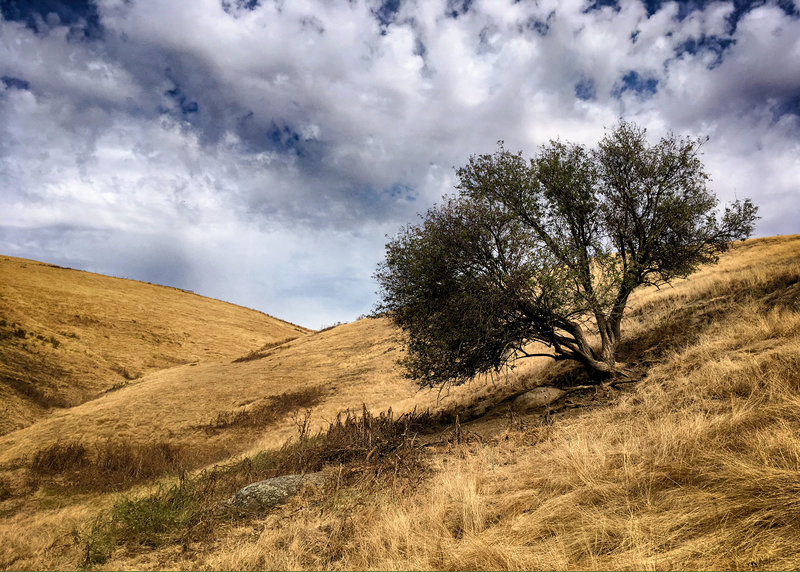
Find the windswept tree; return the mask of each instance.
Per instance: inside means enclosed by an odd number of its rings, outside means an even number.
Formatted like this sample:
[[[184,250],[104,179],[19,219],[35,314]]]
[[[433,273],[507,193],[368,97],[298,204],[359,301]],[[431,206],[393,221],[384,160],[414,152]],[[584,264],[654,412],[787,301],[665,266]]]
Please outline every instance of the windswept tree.
[[[734,241],[751,235],[758,210],[749,199],[735,202],[717,214],[717,197],[705,187],[709,178],[699,157],[702,141],[670,135],[650,145],[644,129],[623,121],[594,148],[554,140],[529,161],[500,145],[493,155],[473,156],[458,172],[458,193],[428,211],[420,225],[409,225],[386,245],[386,258],[376,272],[381,298],[377,311],[386,313],[405,333],[408,354],[403,363],[411,377],[426,385],[463,382],[481,373],[499,370],[521,357],[541,355],[578,361],[595,374],[613,375],[625,367],[617,361],[624,312],[631,292],[641,284],[661,285],[693,273],[700,264],[711,262]],[[531,353],[532,341],[543,343],[547,351]]]

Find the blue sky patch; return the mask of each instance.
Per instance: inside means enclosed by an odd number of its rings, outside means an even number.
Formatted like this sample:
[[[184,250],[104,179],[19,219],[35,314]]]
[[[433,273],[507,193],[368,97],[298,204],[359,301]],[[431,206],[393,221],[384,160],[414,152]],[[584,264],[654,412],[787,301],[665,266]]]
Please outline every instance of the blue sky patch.
[[[446,15],[452,18],[456,19],[461,16],[465,14],[470,10],[473,0],[447,0]]]
[[[545,36],[549,31],[552,22],[556,15],[555,9],[547,15],[546,21],[534,17],[529,19],[525,23],[525,29],[535,32],[541,36]]]
[[[625,74],[617,84],[612,92],[613,97],[620,97],[625,91],[632,91],[641,96],[647,97],[655,94],[657,91],[658,80],[654,78],[642,76],[638,72],[631,70]]]
[[[800,92],[794,96],[786,99],[777,106],[775,112],[776,119],[784,115],[790,114],[793,115],[800,116]]]
[[[246,10],[251,11],[256,9],[260,4],[260,0],[222,0],[221,4],[223,9],[226,13],[230,14],[236,11]]]
[[[733,0],[734,9],[727,18],[728,26],[728,33],[734,33],[742,17],[753,9],[767,4],[767,0]],[[676,2],[678,9],[677,20],[682,21],[693,12],[704,9],[717,0],[681,0]],[[792,0],[777,0],[775,3],[789,16],[799,16],[797,8]],[[656,12],[662,8],[662,6],[670,0],[642,0],[647,9],[648,16],[652,16]]]
[[[103,35],[103,30],[95,4],[90,0],[0,0],[0,13],[4,19],[14,21],[22,22],[30,29],[38,33],[45,31],[48,27],[59,24],[71,27],[70,39],[100,39]]]
[[[180,107],[182,114],[186,115],[192,113],[197,113],[199,110],[198,102],[189,100],[179,87],[176,87],[165,92],[165,94],[173,99]]]
[[[417,191],[411,186],[404,184],[395,184],[388,189],[388,192],[391,197],[395,199],[409,201],[416,201],[418,196]]]
[[[19,78],[8,76],[1,76],[0,81],[8,88],[12,88],[22,90],[29,90],[31,84],[27,81]]]
[[[594,80],[591,78],[582,78],[574,87],[576,97],[581,100],[588,101],[595,99],[596,95],[596,86]]]
[[[690,38],[676,48],[676,56],[680,57],[684,54],[694,55],[701,52],[712,52],[715,56],[715,60],[708,66],[710,70],[721,64],[724,58],[725,51],[737,42],[731,38],[724,38],[713,35],[703,35],[698,38]]]
[[[286,153],[294,152],[298,155],[303,155],[301,138],[300,134],[287,125],[280,125],[273,121],[270,127],[267,131],[267,137],[270,142],[273,149]]]
[[[614,8],[614,10],[618,12],[620,9],[618,0],[594,0],[584,9],[584,13],[586,13],[608,7]]]
[[[384,0],[377,9],[373,9],[372,13],[377,19],[381,27],[385,28],[394,21],[397,12],[399,11],[401,4],[401,0]]]

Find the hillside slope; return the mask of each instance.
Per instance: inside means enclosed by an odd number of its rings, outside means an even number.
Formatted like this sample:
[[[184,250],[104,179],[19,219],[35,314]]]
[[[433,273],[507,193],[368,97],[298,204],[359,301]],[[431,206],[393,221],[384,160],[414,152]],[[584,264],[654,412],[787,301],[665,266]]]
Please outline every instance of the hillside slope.
[[[312,430],[322,428],[340,412],[349,409],[357,411],[364,405],[375,412],[394,407],[395,411],[443,407],[479,391],[484,393],[501,389],[486,381],[441,394],[436,390],[419,391],[415,384],[404,377],[396,361],[402,350],[396,329],[386,319],[365,319],[357,322],[310,334],[260,352],[253,352],[234,361],[185,364],[146,374],[134,383],[72,408],[59,411],[28,427],[0,436],[0,465],[13,464],[33,451],[63,440],[65,436],[91,446],[112,439],[137,444],[165,443],[190,450],[198,461],[217,460],[251,448],[275,448],[297,432],[291,416],[277,419],[268,426],[249,431],[233,427],[212,431],[216,419],[258,410],[284,394],[308,393],[308,406],[313,406]],[[525,372],[547,362],[541,360],[526,365]],[[293,409],[300,410],[305,406],[298,401]]]
[[[96,396],[103,391],[128,384],[147,373],[189,362],[227,360],[263,346],[307,334],[307,330],[256,311],[171,288],[62,268],[36,261],[0,256],[0,434],[29,425],[51,409],[71,407]]]
[[[519,411],[503,398],[523,388],[550,382],[567,388],[581,378],[579,370],[543,358],[527,360],[506,377],[477,381],[449,392],[417,391],[394,362],[401,351],[397,331],[384,319],[367,319],[309,335],[226,362],[187,364],[145,374],[134,383],[0,437],[0,569],[72,568],[84,564],[113,569],[794,569],[800,560],[798,536],[800,476],[800,235],[739,242],[715,264],[668,288],[641,288],[634,293],[623,329],[623,356],[640,375],[615,389],[577,391],[550,410]],[[276,509],[259,514],[214,516],[221,500],[234,493],[253,468],[296,432],[308,407],[315,427],[325,428],[341,410],[365,404],[372,410],[452,409],[487,399],[496,404],[487,415],[458,425],[430,427],[423,446],[406,430],[410,449],[381,456],[372,442],[351,461],[336,460],[323,466],[325,484]],[[59,444],[84,444],[91,455],[109,443],[132,458],[139,450],[173,452],[180,463],[149,478],[113,486],[83,478],[88,468],[107,469],[90,458],[73,474],[61,448],[62,468],[34,471],[35,454]],[[170,488],[176,466],[208,468]],[[162,517],[175,506],[179,512],[160,528],[135,516]],[[213,503],[184,514],[175,500]],[[211,485],[214,497],[190,497]]]

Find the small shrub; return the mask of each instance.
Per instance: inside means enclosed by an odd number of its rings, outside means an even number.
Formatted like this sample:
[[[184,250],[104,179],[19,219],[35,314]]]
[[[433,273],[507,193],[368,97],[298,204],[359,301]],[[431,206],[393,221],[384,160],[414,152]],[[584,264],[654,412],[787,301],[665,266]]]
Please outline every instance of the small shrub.
[[[287,464],[296,464],[298,468],[306,470],[316,470],[323,465],[336,462],[343,463],[357,460],[376,461],[391,453],[415,453],[418,449],[416,440],[418,433],[428,430],[440,422],[427,412],[419,414],[414,411],[395,417],[391,409],[374,417],[363,405],[361,415],[357,416],[348,410],[344,415],[340,413],[326,431],[312,437],[307,437],[307,431],[301,427],[301,436],[297,442],[286,446]]]
[[[111,440],[95,445],[93,452],[80,442],[56,443],[35,453],[31,465],[32,472],[37,475],[57,476],[62,484],[102,491],[119,489],[140,482],[145,482],[172,472],[176,473],[184,469],[187,464],[186,456],[181,448],[168,442],[158,442],[142,444],[119,440]]]
[[[110,367],[111,371],[112,371],[120,375],[125,379],[129,381],[137,379],[141,377],[141,373],[132,373],[126,368],[118,364],[114,364]]]
[[[299,409],[309,408],[318,404],[325,393],[321,385],[309,388],[268,397],[264,402],[250,408],[236,411],[218,413],[216,419],[203,428],[210,431],[234,427],[262,428],[281,420],[290,413]]]
[[[116,383],[104,391],[104,393],[108,393],[112,392],[117,391],[129,385],[129,381],[125,380],[127,381],[123,381]]]
[[[72,534],[75,544],[82,545],[82,558],[79,565],[81,569],[88,569],[97,564],[104,564],[110,557],[116,545],[116,540],[112,533],[105,515],[101,514],[87,527],[82,530],[74,530]]]
[[[168,487],[161,487],[154,493],[146,497],[137,499],[122,497],[112,508],[111,525],[115,535],[129,542],[151,546],[157,546],[171,539],[175,532],[185,530],[196,515],[201,506],[202,497],[197,494],[197,480],[183,477],[177,484]]]
[[[66,443],[58,442],[50,446],[35,452],[33,458],[31,466],[31,470],[35,473],[42,475],[51,475],[75,471],[81,469],[86,466],[88,462],[87,455],[87,450],[85,446],[78,442],[72,442]]]

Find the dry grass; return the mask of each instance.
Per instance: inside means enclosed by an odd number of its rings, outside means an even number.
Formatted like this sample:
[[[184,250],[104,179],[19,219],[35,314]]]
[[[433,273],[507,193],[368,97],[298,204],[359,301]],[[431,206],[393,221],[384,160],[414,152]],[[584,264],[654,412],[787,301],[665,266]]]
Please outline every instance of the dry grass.
[[[265,429],[281,420],[289,414],[305,409],[311,409],[322,401],[326,392],[324,387],[316,386],[293,392],[286,392],[277,396],[268,397],[255,405],[248,408],[241,408],[231,411],[218,413],[216,418],[210,423],[202,428],[210,435],[219,430],[234,427],[254,428]]]
[[[91,490],[106,491],[127,488],[136,483],[155,479],[169,473],[175,473],[191,468],[191,459],[187,452],[167,442],[160,442],[134,445],[124,441],[109,441],[95,445],[91,450],[79,442],[69,441],[56,443],[35,452],[31,464],[31,470],[34,486],[39,487],[45,483]]]
[[[0,434],[26,426],[45,416],[49,409],[75,406],[110,388],[139,378],[144,374],[186,363],[230,360],[251,349],[309,333],[305,329],[252,310],[171,288],[72,270],[29,260],[0,256],[0,399],[4,405],[4,415],[0,417]]]
[[[775,267],[760,280],[758,267],[737,276],[732,287],[743,281],[752,284],[748,301],[718,320],[698,327],[695,343],[671,352],[636,390],[620,395],[611,406],[507,436],[496,444],[442,454],[438,476],[409,498],[377,498],[355,514],[307,510],[288,521],[277,516],[266,519],[257,539],[228,538],[228,549],[215,554],[209,562],[214,568],[411,569],[796,569],[800,556],[800,440],[800,313],[774,301],[774,292],[757,286],[774,280]],[[795,259],[778,266],[789,289],[796,282],[798,244],[795,239]],[[670,293],[689,301],[706,295],[701,287],[684,283]],[[320,552],[319,547],[335,541],[347,548]],[[717,279],[713,281],[715,295],[730,294]],[[343,539],[339,523],[346,517],[349,526]],[[660,309],[665,315],[677,309],[665,303]],[[646,296],[655,308],[658,294]]]
[[[484,437],[465,444],[443,444],[416,450],[415,462],[428,466],[423,479],[394,479],[394,452],[381,457],[363,437],[349,444],[352,457],[332,455],[338,446],[324,442],[314,455],[294,456],[312,467],[328,465],[329,487],[309,491],[277,510],[242,520],[220,521],[201,535],[186,534],[194,528],[184,522],[155,546],[140,543],[135,535],[113,541],[121,544],[100,567],[134,569],[796,569],[800,556],[800,331],[800,236],[753,240],[740,244],[713,266],[670,288],[637,291],[626,324],[626,359],[639,364],[647,377],[609,396],[591,395],[554,415],[487,416],[463,427]],[[173,441],[202,452],[216,437],[192,429],[221,411],[254,410],[260,399],[323,384],[331,390],[314,410],[311,431],[337,423],[336,413],[366,403],[369,410],[454,409],[478,399],[499,399],[518,388],[567,373],[543,360],[532,360],[503,381],[478,383],[438,396],[434,391],[416,395],[392,362],[400,350],[390,327],[382,320],[365,320],[295,340],[274,355],[235,364],[185,366],[154,374],[61,416],[7,436],[5,462],[13,464],[32,443],[52,444],[59,433],[101,440],[115,430],[136,442],[172,430]],[[6,499],[0,508],[13,507],[0,525],[0,568],[72,568],[85,557],[87,543],[72,544],[68,531],[75,527],[86,540],[99,511],[111,511],[115,499],[107,495],[78,495],[67,500],[40,490],[30,497]],[[296,430],[288,418],[245,445],[253,451],[225,483],[225,491],[277,470],[254,451],[273,450]],[[171,483],[160,489],[132,489],[128,499],[169,498]],[[180,402],[166,389],[178,387],[197,398]],[[338,425],[351,425],[348,435],[357,436],[358,418],[339,418]],[[4,486],[18,488],[12,471]],[[120,421],[100,423],[114,411]],[[363,470],[366,457],[379,463]]]
[[[416,438],[416,429],[429,428],[430,416],[411,413],[395,417],[391,411],[374,416],[364,409],[361,416],[347,415],[338,417],[327,430],[312,436],[308,432],[307,416],[300,420],[298,438],[275,451],[264,452],[231,464],[214,466],[195,475],[181,474],[176,483],[160,485],[145,496],[136,497],[124,495],[117,500],[111,510],[97,516],[95,520],[74,534],[80,553],[80,565],[84,567],[106,563],[110,555],[120,544],[135,552],[143,547],[158,547],[170,544],[207,541],[220,527],[250,517],[249,513],[234,509],[223,502],[239,489],[252,482],[282,475],[315,472],[332,464],[338,464],[339,470],[336,479],[330,478],[324,494],[337,497],[342,485],[361,490],[383,488],[390,474],[393,487],[417,479],[425,471],[420,459],[421,448]],[[71,463],[75,456],[72,450],[65,449]],[[343,477],[343,463],[347,463],[348,468]]]

